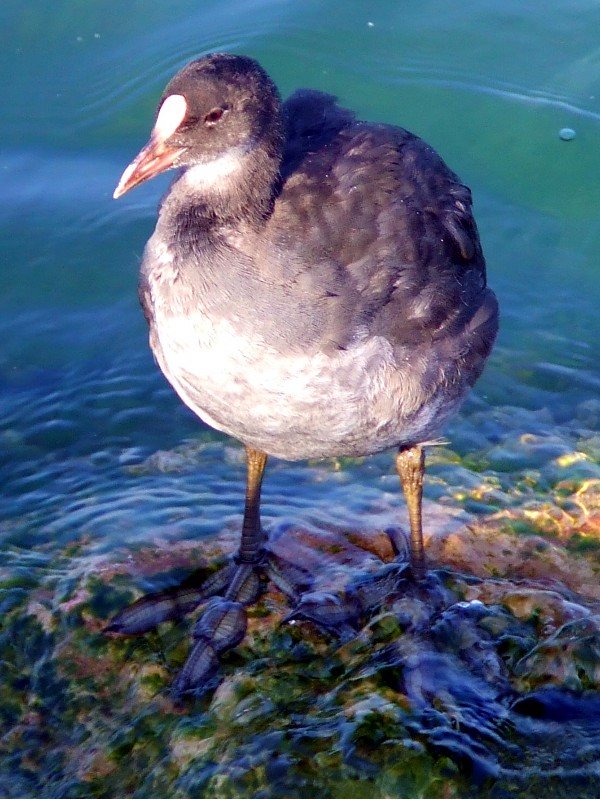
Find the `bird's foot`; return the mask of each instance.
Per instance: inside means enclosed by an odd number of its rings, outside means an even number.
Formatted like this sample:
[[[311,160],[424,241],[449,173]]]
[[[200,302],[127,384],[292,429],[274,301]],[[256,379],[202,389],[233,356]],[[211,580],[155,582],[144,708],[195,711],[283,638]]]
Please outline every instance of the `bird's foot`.
[[[177,586],[142,597],[115,615],[104,628],[104,632],[125,635],[138,635],[154,629],[162,622],[178,620],[192,612],[203,602],[212,596],[224,593],[231,582],[237,566],[232,563],[218,570],[199,586],[187,579]]]
[[[244,638],[247,630],[247,614],[244,606],[250,605],[258,599],[264,588],[263,576],[265,569],[265,563],[239,563],[234,565],[233,574],[225,592],[212,597],[195,626],[193,632],[194,645],[183,667],[171,687],[176,698],[186,694],[200,694],[210,688],[219,671],[220,665],[219,658],[222,654],[238,645]]]
[[[234,561],[216,572],[199,587],[190,586],[188,581],[177,587],[143,597],[117,614],[104,629],[106,633],[133,635],[148,632],[164,621],[181,619],[206,601],[206,606],[193,631],[194,644],[188,658],[173,684],[173,691],[176,696],[189,693],[200,693],[208,689],[219,670],[219,656],[243,641],[247,626],[247,616],[245,608],[257,600],[264,588],[263,573],[267,569],[266,562],[250,563],[240,563]]]
[[[240,564],[233,562],[214,573],[199,587],[191,585],[187,581],[176,587],[141,598],[114,616],[105,628],[103,632],[124,635],[135,635],[145,633],[155,628],[162,622],[177,620],[192,612],[200,605],[208,600],[205,610],[195,627],[193,635],[195,642],[189,657],[174,684],[175,691],[179,693],[193,689],[216,674],[219,654],[234,647],[243,639],[246,629],[246,614],[244,606],[253,603],[260,596],[262,589],[262,565]]]
[[[453,601],[453,595],[445,586],[435,570],[428,570],[419,580],[415,580],[410,564],[394,562],[384,566],[377,571],[352,582],[342,592],[316,591],[305,592],[301,595],[293,610],[283,621],[291,624],[310,622],[328,638],[334,637],[341,645],[361,635],[361,631],[382,613],[391,613],[396,619],[401,628],[406,631],[425,631],[430,627],[432,619]]]
[[[342,593],[319,591],[303,592],[293,611],[283,620],[292,624],[302,620],[313,623],[327,635],[332,635],[342,641],[346,641],[356,635],[365,620],[395,594],[401,593],[407,582],[408,567],[406,564],[392,563],[385,566],[377,572],[360,578],[349,584]]]
[[[388,537],[395,556],[396,563],[404,563],[406,570],[404,577],[416,584],[427,582],[428,576],[427,566],[424,557],[420,559],[413,556],[411,548],[411,541],[409,533],[404,529],[400,527],[390,527],[385,530]]]
[[[227,589],[222,595],[213,596],[195,626],[193,633],[194,645],[182,669],[173,683],[173,692],[176,698],[189,694],[201,694],[216,683],[220,665],[219,656],[233,648],[244,639],[247,628],[247,615],[245,607],[255,602],[263,591],[265,575],[289,598],[296,598],[312,586],[312,578],[301,568],[292,566],[267,550],[259,563],[237,563]]]
[[[397,606],[399,616],[409,627],[420,620],[421,616],[414,613],[407,615],[405,607],[412,610],[415,603],[434,608],[443,607],[445,600],[445,595],[439,579],[435,572],[428,571],[425,565],[412,557],[410,536],[401,528],[390,528],[386,532],[390,540],[395,559],[375,572],[361,576],[348,584],[342,592],[312,591],[309,585],[299,592],[292,612],[283,621],[292,624],[303,621],[312,623],[327,636],[333,636],[343,642],[355,637],[365,623],[386,606]]]
[[[433,576],[428,574],[417,579],[410,562],[407,541],[395,530],[389,534],[397,559],[375,572],[352,581],[341,593],[315,589],[313,579],[307,571],[278,554],[267,544],[258,561],[250,563],[234,560],[213,574],[199,586],[191,584],[189,577],[183,584],[165,591],[143,597],[116,615],[105,628],[106,633],[134,635],[150,631],[164,621],[180,619],[204,603],[204,609],[193,630],[193,645],[186,662],[172,684],[175,698],[190,694],[202,694],[216,683],[222,655],[239,644],[244,638],[247,628],[246,608],[257,600],[264,590],[266,577],[288,597],[293,610],[283,621],[292,624],[302,621],[311,623],[328,635],[344,642],[357,635],[363,624],[387,602],[400,597],[431,593]]]

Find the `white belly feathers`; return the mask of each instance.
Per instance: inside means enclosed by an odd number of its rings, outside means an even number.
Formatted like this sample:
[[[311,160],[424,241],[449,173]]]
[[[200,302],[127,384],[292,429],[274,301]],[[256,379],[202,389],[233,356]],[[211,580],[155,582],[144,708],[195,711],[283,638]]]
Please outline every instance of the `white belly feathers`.
[[[425,367],[417,363],[396,365],[390,344],[382,337],[370,337],[349,349],[326,353],[281,352],[262,338],[259,318],[250,335],[239,336],[234,312],[227,319],[211,317],[192,303],[189,292],[174,275],[168,252],[162,251],[159,268],[148,275],[153,309],[151,344],[160,367],[183,401],[206,423],[272,455],[292,460],[314,457],[373,453],[402,442],[422,438],[440,418],[438,400],[423,398],[421,380]]]

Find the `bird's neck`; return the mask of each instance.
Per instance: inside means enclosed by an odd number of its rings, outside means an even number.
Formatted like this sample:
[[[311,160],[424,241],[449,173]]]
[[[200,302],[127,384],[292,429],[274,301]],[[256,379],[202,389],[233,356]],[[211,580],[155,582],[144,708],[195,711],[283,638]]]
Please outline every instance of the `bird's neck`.
[[[234,148],[210,162],[194,164],[186,168],[173,185],[164,200],[160,210],[161,221],[168,222],[172,229],[179,230],[187,236],[207,234],[220,229],[242,224],[259,229],[271,213],[278,189],[281,158],[281,148],[263,144],[250,149]]]

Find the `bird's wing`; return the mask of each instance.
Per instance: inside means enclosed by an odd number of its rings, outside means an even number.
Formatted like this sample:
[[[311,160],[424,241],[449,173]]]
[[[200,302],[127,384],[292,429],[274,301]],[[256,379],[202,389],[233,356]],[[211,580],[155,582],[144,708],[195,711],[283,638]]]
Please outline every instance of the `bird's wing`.
[[[341,348],[366,335],[384,335],[395,347],[429,342],[460,330],[476,312],[485,288],[485,264],[471,207],[471,194],[431,147],[402,128],[356,122],[350,112],[335,105],[335,97],[305,90],[294,95],[284,104],[289,128],[282,173],[282,185],[264,242],[270,254],[261,253],[261,262],[268,263],[292,286],[296,304],[313,309],[312,323],[322,338]]]

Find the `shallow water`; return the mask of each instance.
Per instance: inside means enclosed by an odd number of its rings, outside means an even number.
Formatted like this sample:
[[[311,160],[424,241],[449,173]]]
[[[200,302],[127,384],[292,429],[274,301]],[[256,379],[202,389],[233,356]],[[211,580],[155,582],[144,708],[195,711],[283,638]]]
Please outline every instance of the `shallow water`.
[[[598,479],[599,365],[600,135],[600,9],[595,1],[419,3],[249,0],[232,2],[128,2],[78,3],[4,0],[0,12],[4,46],[0,50],[0,76],[3,89],[0,232],[3,256],[0,328],[0,481],[3,488],[0,539],[7,582],[24,575],[56,579],[63,588],[102,561],[140,548],[235,532],[240,516],[245,468],[238,445],[200,425],[177,399],[153,364],[136,295],[137,262],[154,222],[156,203],[169,178],[154,181],[116,203],[110,197],[122,170],[146,139],[157,98],[169,76],[194,55],[223,49],[255,56],[271,73],[284,95],[303,85],[335,93],[363,118],[401,124],[428,140],[472,188],[491,282],[502,305],[501,335],[483,379],[447,433],[450,445],[433,454],[425,492],[451,516],[488,514],[558,497],[562,486]],[[397,523],[401,504],[388,453],[364,462],[270,465],[264,492],[264,522],[273,528],[297,525],[316,532],[345,527],[377,531]],[[557,757],[550,734],[532,731],[535,770],[567,770],[566,792],[574,770]],[[6,782],[23,773],[10,749],[1,772]],[[559,131],[567,126],[577,132],[574,141],[561,141]],[[597,728],[581,734],[598,749]],[[440,686],[455,666],[438,670]],[[486,696],[473,677],[472,692]],[[580,767],[589,778],[597,767]],[[157,585],[145,574],[144,588]]]

